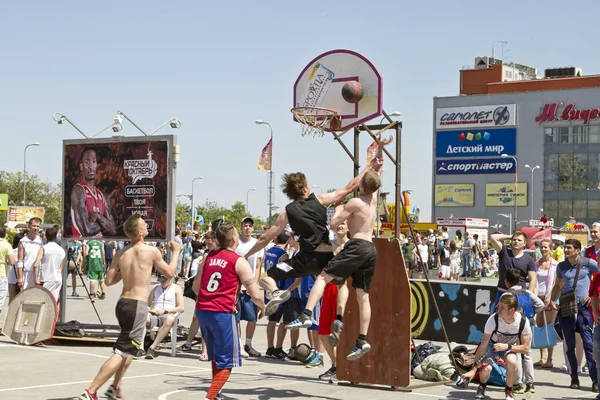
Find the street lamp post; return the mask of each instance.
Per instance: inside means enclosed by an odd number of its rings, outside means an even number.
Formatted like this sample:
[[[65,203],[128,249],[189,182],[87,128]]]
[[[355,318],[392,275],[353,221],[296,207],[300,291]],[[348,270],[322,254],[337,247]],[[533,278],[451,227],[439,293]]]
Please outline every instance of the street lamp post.
[[[390,117],[397,116],[401,116],[401,112],[399,111],[394,111],[387,115]],[[384,117],[386,116],[382,117],[379,124],[381,125],[386,117]]]
[[[191,196],[192,214],[192,229],[193,231],[195,213],[194,204],[194,184],[196,180],[200,180],[203,179],[203,176],[199,176],[201,177],[194,178],[192,182],[192,192]]]
[[[515,231],[517,227],[516,224],[517,225],[516,221],[518,221],[517,215],[518,211],[518,196],[519,192],[518,187],[518,162],[516,157],[508,155],[509,154],[501,154],[502,159],[503,158],[512,158],[515,162],[515,172],[514,176],[515,192],[515,196],[514,215],[515,227],[514,225]],[[512,233],[512,228],[511,230],[511,235]]]
[[[255,191],[257,190],[256,188],[252,188],[248,190],[247,193],[246,208],[246,212],[249,213],[249,194],[251,191]]]
[[[272,208],[273,204],[272,200],[273,180],[273,158],[272,154],[273,150],[273,147],[271,147],[271,167],[269,171],[269,185],[268,192],[269,200],[268,207],[269,205],[268,222],[268,227],[270,228],[272,224],[271,217],[272,219]],[[267,122],[259,119],[255,121],[256,124],[261,125],[268,125],[270,129],[271,146],[273,146],[273,130],[271,125]]]
[[[498,214],[496,215],[501,216],[509,219],[509,234],[512,234],[512,227],[513,215],[511,214]]]
[[[539,167],[541,166],[537,165],[534,167],[529,166],[531,165],[525,164],[525,168],[527,168],[531,170],[531,185],[530,190],[531,194],[531,198],[530,202],[531,202],[530,206],[531,210],[531,218],[529,219],[533,220],[534,219],[533,202],[533,184],[534,174],[534,170],[541,168]]]
[[[38,146],[41,144],[38,142],[34,142],[32,143],[27,145],[24,150],[24,160],[23,179],[24,183],[23,184],[23,189],[24,193],[23,198],[23,205],[25,205],[26,201],[26,153],[27,149],[31,146]]]
[[[323,192],[322,188],[318,185],[312,185],[313,188],[316,189],[318,188],[320,192],[320,193],[324,193]]]

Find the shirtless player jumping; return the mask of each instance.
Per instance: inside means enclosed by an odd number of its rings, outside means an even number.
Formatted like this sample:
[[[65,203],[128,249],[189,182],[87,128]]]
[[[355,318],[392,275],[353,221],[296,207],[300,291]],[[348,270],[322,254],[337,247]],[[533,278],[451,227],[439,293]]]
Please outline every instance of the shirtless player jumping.
[[[146,319],[148,312],[147,301],[153,264],[162,275],[170,279],[175,275],[178,261],[178,255],[181,250],[182,246],[172,241],[168,243],[173,255],[169,264],[164,261],[158,248],[146,245],[143,240],[148,234],[147,226],[144,220],[138,215],[133,215],[125,222],[123,228],[125,233],[131,240],[131,244],[116,253],[105,280],[106,286],[111,286],[123,280],[123,289],[115,311],[121,330],[120,334],[114,346],[114,353],[103,365],[94,380],[78,399],[83,400],[98,400],[97,390],[115,374],[114,382],[104,394],[110,399],[118,400],[123,398],[120,393],[120,384],[125,372],[131,363],[135,354],[143,343]]]
[[[282,190],[291,201],[279,215],[274,226],[269,229],[245,255],[246,259],[263,248],[279,234],[283,232],[288,224],[298,239],[300,246],[300,251],[291,258],[268,270],[260,279],[260,285],[271,295],[271,299],[267,305],[265,314],[268,316],[276,312],[280,304],[290,299],[290,291],[277,289],[276,281],[313,275],[318,275],[333,257],[332,247],[329,238],[329,228],[327,224],[327,209],[329,205],[341,203],[347,195],[358,188],[364,176],[375,167],[379,160],[375,160],[345,186],[332,192],[316,195],[310,191],[310,187],[304,174],[299,172],[283,175]]]
[[[367,172],[360,181],[360,197],[350,199],[347,204],[337,206],[330,224],[332,229],[336,230],[338,226],[347,220],[348,227],[351,237],[344,247],[328,264],[317,278],[311,290],[306,307],[298,319],[287,325],[287,329],[309,328],[312,324],[312,311],[321,298],[327,283],[333,281],[337,283],[342,282],[351,276],[356,293],[359,308],[360,324],[360,330],[356,345],[347,357],[348,360],[355,360],[360,358],[365,354],[370,351],[371,347],[367,340],[367,335],[371,314],[369,298],[369,291],[376,263],[376,250],[372,240],[373,228],[377,213],[377,196],[381,181],[382,165],[381,161],[373,170]],[[338,311],[336,320],[331,326],[330,344],[335,347],[339,341],[339,336],[343,326],[342,319],[343,313],[348,297],[347,285],[343,285],[338,294]],[[380,140],[376,156],[377,160],[382,160],[382,150],[384,146],[391,142],[391,136],[389,140]]]

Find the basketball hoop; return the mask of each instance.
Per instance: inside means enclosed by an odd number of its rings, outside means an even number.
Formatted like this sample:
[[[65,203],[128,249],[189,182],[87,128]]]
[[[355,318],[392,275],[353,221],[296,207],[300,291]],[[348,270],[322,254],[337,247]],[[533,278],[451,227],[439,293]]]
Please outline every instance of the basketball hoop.
[[[312,135],[313,137],[324,136],[324,129],[339,130],[341,126],[341,116],[334,110],[326,108],[305,106],[291,108],[291,111],[295,119],[301,126],[302,136]]]

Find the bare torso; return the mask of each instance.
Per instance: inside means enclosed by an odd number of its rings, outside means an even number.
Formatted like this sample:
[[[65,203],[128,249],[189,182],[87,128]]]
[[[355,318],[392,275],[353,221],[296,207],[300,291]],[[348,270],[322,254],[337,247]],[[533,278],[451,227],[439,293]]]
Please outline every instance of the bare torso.
[[[123,286],[121,298],[133,299],[147,302],[149,291],[149,286],[154,260],[159,252],[156,247],[146,245],[143,241],[130,245],[117,252],[111,268],[118,268],[123,282]],[[115,261],[119,264],[114,265]]]
[[[377,203],[375,195],[362,195],[358,197],[351,199],[347,206],[350,205],[351,212],[347,219],[348,229],[352,238],[361,239],[369,241],[372,241],[374,223],[375,223]]]

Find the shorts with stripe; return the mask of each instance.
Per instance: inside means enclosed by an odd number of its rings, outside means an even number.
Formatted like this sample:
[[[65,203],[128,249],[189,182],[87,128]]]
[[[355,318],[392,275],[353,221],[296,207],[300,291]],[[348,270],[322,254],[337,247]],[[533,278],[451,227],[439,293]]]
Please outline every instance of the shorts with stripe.
[[[229,313],[199,310],[195,309],[196,315],[207,348],[208,360],[215,360],[217,369],[228,369],[242,366],[242,361],[240,347],[240,342],[237,323],[235,314]]]
[[[337,308],[338,286],[330,282],[326,285],[322,299],[321,311],[319,319],[318,335],[331,335],[331,326],[334,321],[336,317],[337,312]]]
[[[148,308],[147,303],[139,300],[120,298],[116,305],[115,312],[121,331],[113,348],[115,353],[125,357],[129,355],[136,355],[143,343],[145,334],[146,320],[148,313]]]

